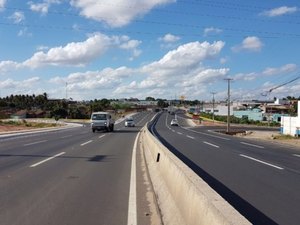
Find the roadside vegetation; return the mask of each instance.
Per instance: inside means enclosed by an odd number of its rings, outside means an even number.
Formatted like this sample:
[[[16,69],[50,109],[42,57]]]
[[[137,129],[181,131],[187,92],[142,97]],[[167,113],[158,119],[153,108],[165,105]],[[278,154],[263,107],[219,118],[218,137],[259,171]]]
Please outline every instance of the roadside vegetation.
[[[0,126],[10,126],[15,127],[15,126],[31,128],[43,128],[52,127],[61,126],[55,122],[51,123],[35,122],[30,122],[26,120],[0,120]]]
[[[97,111],[110,111],[116,114],[135,110],[135,106],[119,100],[115,99],[97,99],[86,101],[75,101],[72,99],[50,99],[47,93],[37,95],[11,95],[0,99],[0,119],[5,119],[10,118],[15,115],[24,118],[54,118],[56,121],[60,119],[89,119],[92,112]],[[157,101],[157,107],[167,107],[166,100],[160,99],[155,99],[151,97],[148,97],[144,100],[153,101]]]
[[[299,137],[295,137],[290,135],[286,135],[280,134],[281,135],[277,135],[273,137],[273,139],[280,140],[299,140],[300,138]]]
[[[239,124],[251,125],[262,126],[266,126],[279,127],[280,125],[280,123],[272,121],[273,122],[265,122],[250,120],[246,118],[239,118],[232,116],[230,116],[230,123]],[[199,118],[202,120],[213,120],[213,116],[212,113],[207,113],[201,112],[201,116]],[[227,121],[227,116],[224,116],[214,115],[214,120],[217,121],[226,123]]]

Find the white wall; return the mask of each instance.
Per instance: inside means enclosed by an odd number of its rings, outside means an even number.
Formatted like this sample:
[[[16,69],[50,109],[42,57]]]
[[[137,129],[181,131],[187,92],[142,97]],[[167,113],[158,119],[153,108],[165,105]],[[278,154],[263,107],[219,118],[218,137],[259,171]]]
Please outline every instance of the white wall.
[[[227,116],[228,112],[228,106],[222,105],[215,105],[214,111],[216,112],[213,114],[223,116]],[[213,109],[211,105],[210,107],[206,107],[202,110],[205,112],[209,112],[212,113],[213,111]],[[233,115],[233,106],[230,106],[230,115]]]
[[[291,135],[293,136],[300,135],[300,101],[298,101],[298,112],[297,117],[283,116],[281,120],[281,133],[287,135]]]

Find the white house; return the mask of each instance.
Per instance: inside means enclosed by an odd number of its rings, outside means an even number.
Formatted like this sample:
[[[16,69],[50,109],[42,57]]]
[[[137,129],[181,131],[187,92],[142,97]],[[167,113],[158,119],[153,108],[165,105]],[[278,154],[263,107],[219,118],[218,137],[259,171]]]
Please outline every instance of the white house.
[[[286,116],[282,116],[281,121],[281,133],[287,135],[296,136],[300,136],[300,101],[298,101],[298,110],[297,117]]]

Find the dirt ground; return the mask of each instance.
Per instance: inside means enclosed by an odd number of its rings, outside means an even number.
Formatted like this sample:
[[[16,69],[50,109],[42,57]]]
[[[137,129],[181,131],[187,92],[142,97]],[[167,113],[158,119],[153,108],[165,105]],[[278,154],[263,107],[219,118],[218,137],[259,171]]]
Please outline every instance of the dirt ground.
[[[300,151],[300,138],[285,138],[277,131],[278,132],[272,131],[257,131],[253,130],[255,131],[250,131],[248,132],[244,135],[237,135],[244,138],[262,140],[266,141],[270,141],[270,142],[284,145],[291,146],[298,148]]]
[[[8,125],[0,125],[0,134],[6,132],[19,131],[24,130],[35,129],[32,127],[20,126]]]

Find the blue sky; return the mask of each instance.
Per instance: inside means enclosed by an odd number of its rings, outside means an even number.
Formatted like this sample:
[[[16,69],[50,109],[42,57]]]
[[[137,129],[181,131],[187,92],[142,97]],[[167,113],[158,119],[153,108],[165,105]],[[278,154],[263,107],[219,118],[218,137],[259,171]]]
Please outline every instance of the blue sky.
[[[300,96],[300,79],[269,92],[273,88],[299,77],[300,41],[300,8],[299,1],[291,0],[240,1],[236,0],[82,0],[44,0],[40,1],[12,0],[0,0],[0,97],[15,94],[40,94],[46,92],[50,98],[72,98],[78,100],[86,100],[106,98],[125,98],[136,97],[142,99],[146,97],[173,99],[184,95],[186,99],[210,100],[214,91],[216,100],[225,100],[227,96],[227,84],[224,79],[231,78],[231,94],[233,100],[271,99],[275,97]]]

